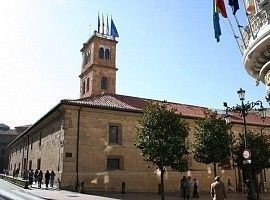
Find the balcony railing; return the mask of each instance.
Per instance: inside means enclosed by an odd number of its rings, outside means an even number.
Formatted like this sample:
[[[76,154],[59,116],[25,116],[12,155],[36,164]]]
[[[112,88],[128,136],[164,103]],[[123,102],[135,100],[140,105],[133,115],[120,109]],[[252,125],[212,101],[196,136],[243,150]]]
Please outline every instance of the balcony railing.
[[[263,5],[261,5],[261,7],[259,11],[254,14],[250,15],[249,15],[251,30],[249,26],[248,25],[245,29],[245,31],[243,34],[245,46],[242,42],[241,47],[243,51],[247,48],[248,48],[252,41],[256,40],[258,38],[258,34],[261,29],[265,26],[269,25],[270,23],[270,3],[268,2]]]

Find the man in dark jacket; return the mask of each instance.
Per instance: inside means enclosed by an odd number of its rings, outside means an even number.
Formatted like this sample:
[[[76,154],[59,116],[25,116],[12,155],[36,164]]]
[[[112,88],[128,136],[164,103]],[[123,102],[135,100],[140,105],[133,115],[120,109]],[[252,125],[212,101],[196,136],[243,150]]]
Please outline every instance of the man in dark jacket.
[[[215,183],[214,181],[211,185],[211,196],[213,199],[214,200],[222,200],[227,199],[227,195],[225,187],[223,182],[221,181],[219,176],[216,176],[215,179]]]
[[[48,170],[47,170],[45,174],[45,181],[46,189],[48,189],[48,187],[50,179],[50,174]]]

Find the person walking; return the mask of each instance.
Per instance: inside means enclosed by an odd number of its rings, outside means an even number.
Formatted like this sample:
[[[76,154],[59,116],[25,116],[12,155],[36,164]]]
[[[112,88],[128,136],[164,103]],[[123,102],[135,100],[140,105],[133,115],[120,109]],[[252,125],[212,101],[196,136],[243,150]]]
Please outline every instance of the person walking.
[[[180,197],[184,197],[184,193],[186,193],[186,189],[185,191],[186,187],[183,186],[185,185],[187,180],[186,176],[183,176],[180,181]]]
[[[199,198],[198,189],[198,180],[195,178],[194,177],[193,184],[193,198]]]
[[[33,182],[34,178],[34,174],[33,169],[31,169],[28,175],[29,179],[29,185],[32,187]]]
[[[50,178],[50,186],[53,187],[54,186],[54,182],[55,174],[53,170],[52,170],[50,174],[51,175]]]
[[[186,191],[184,199],[188,199],[186,200],[190,199],[191,188],[192,186],[191,178],[192,177],[188,176],[186,186]]]
[[[49,182],[50,180],[50,176],[51,176],[49,172],[49,170],[47,170],[45,174],[45,181],[46,189],[48,189]]]
[[[41,169],[38,174],[38,187],[41,188],[43,177],[43,173]]]
[[[38,179],[38,172],[39,174],[38,169],[36,169],[34,173],[34,182],[37,183]]]
[[[228,194],[233,193],[233,187],[230,179],[228,179],[228,184],[227,182],[228,190]]]
[[[216,176],[215,179],[215,183],[214,181],[211,185],[211,196],[213,199],[214,200],[223,200],[227,199],[227,195],[225,186],[223,182],[221,181],[219,176]]]

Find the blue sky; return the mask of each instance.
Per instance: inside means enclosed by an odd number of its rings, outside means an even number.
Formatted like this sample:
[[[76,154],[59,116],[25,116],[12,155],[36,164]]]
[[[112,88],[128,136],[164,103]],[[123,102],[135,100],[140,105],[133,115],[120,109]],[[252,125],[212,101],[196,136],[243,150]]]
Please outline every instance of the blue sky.
[[[81,56],[80,49],[89,36],[97,27],[97,13],[112,16],[120,36],[117,48],[117,93],[121,94],[175,102],[221,109],[224,101],[233,106],[239,102],[236,92],[240,87],[246,89],[247,100],[253,101],[259,99],[266,103],[264,99],[265,89],[264,85],[255,86],[255,80],[248,75],[243,66],[242,59],[230,29],[228,21],[221,18],[221,25],[222,33],[221,40],[218,44],[214,37],[212,18],[212,1],[190,0],[140,0],[136,1],[114,0],[53,0],[39,1],[31,0],[19,1],[21,0],[0,1],[0,55],[1,77],[0,88],[1,92],[0,117],[0,123],[4,123],[12,127],[33,123],[45,114],[62,99],[74,99],[79,98],[79,77],[81,66]],[[238,16],[242,24],[246,23],[240,13],[244,13],[242,4]],[[227,12],[231,15],[231,11],[227,5]]]

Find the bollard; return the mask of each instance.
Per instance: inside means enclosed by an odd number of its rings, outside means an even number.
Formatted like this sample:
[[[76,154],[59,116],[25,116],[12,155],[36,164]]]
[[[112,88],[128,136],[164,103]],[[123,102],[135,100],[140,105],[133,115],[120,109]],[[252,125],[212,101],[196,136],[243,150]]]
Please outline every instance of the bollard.
[[[85,192],[85,190],[84,181],[81,181],[80,184],[80,193],[84,194]]]
[[[121,194],[126,194],[126,191],[125,186],[126,188],[125,182],[122,182],[122,187]]]

